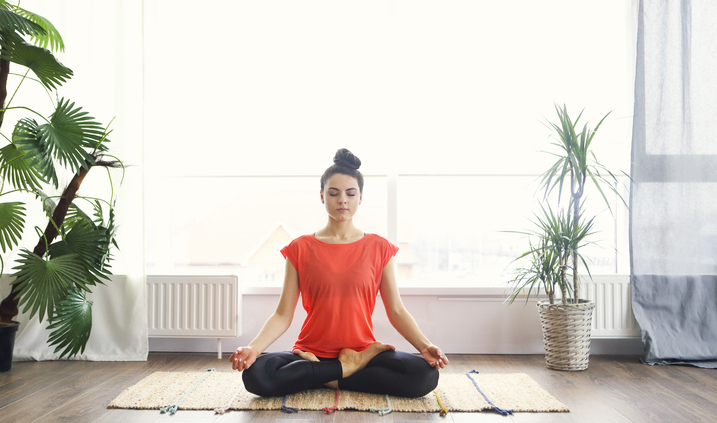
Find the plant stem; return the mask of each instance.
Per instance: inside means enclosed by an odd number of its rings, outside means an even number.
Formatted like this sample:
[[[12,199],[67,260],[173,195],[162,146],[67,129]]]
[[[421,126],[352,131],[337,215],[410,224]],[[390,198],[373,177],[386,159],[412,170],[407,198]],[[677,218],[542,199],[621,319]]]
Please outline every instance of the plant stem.
[[[572,252],[573,272],[573,299],[576,305],[579,301],[579,287],[578,264],[579,266],[578,257],[578,245],[575,245]],[[579,210],[579,204],[581,195],[579,194],[574,198],[573,211],[573,224],[576,232],[578,228]]]
[[[47,246],[51,244],[58,235],[58,228],[62,227],[65,218],[70,206],[75,198],[82,182],[92,166],[91,161],[86,161],[85,165],[73,178],[65,189],[53,213],[52,217],[38,243],[32,252],[42,258],[47,251]],[[13,287],[10,293],[0,304],[0,321],[10,323],[19,312],[18,306],[20,299]]]
[[[4,107],[7,94],[7,83],[10,67],[10,62],[4,59],[0,59],[0,128],[4,119]],[[7,298],[0,303],[0,321],[10,323],[19,311],[17,306],[18,302],[12,290],[11,291]]]
[[[561,276],[560,274],[561,279],[560,290],[561,288],[562,303],[563,305],[567,304],[567,299],[568,301],[566,288],[567,270],[568,266],[566,265],[562,265],[561,267],[560,265],[561,271]]]
[[[4,323],[11,323],[13,319],[19,312],[18,306],[19,300],[16,296],[12,289],[10,293],[0,304],[0,321]]]
[[[4,118],[5,112],[4,110],[5,106],[5,102],[7,95],[7,82],[10,69],[10,62],[4,59],[0,59],[0,126],[1,128]]]
[[[571,191],[571,198],[573,202],[573,218],[571,231],[575,234],[578,228],[578,208],[576,207],[579,203],[580,192],[576,193],[575,182],[575,172],[579,173],[577,169],[574,168],[573,161],[570,161]],[[573,272],[573,303],[577,304],[579,295],[577,280],[577,245],[575,245],[572,252]],[[581,189],[578,186],[578,191]]]
[[[58,229],[63,225],[65,217],[81,185],[83,180],[91,168],[93,164],[86,160],[85,167],[80,168],[79,173],[76,174],[65,189],[53,213],[51,220],[48,224],[42,237],[32,252],[42,258],[46,252],[47,246],[50,245],[58,234]]]
[[[544,285],[548,286],[548,296],[549,302],[550,304],[554,304],[555,296],[554,284],[548,284],[545,279],[542,279]]]
[[[19,90],[22,84],[26,78],[30,70],[31,69],[28,69],[25,74],[22,78],[20,82],[18,84],[11,98],[7,103],[7,107],[9,107],[13,100],[15,96]]]

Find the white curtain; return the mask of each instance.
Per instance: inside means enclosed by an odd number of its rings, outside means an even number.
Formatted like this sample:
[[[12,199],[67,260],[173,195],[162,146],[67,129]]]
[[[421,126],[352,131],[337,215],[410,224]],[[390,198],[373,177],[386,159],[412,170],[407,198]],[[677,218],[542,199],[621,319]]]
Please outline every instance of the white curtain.
[[[86,349],[77,359],[108,361],[146,360],[148,350],[144,274],[143,183],[143,53],[142,34],[143,4],[141,0],[105,0],[101,1],[81,0],[46,0],[23,3],[24,7],[47,18],[58,28],[65,42],[65,52],[57,54],[61,62],[73,70],[75,76],[59,90],[60,96],[70,98],[99,121],[107,125],[113,117],[110,152],[120,158],[127,168],[124,182],[119,189],[115,188],[119,251],[115,250],[116,259],[112,264],[115,277],[105,286],[97,286],[89,297],[93,302],[93,329]],[[21,324],[16,338],[14,360],[55,359],[58,355],[46,343],[48,333],[36,318],[30,322],[25,314],[17,317]],[[96,168],[91,171],[83,183],[80,195],[108,197],[108,176],[103,169]],[[116,186],[121,178],[121,172],[113,171],[112,177]]]
[[[652,364],[687,363],[703,367],[717,367],[717,183],[717,143],[714,138],[717,131],[717,88],[715,43],[717,39],[717,3],[708,1],[643,0],[639,9],[632,176],[634,183],[631,202],[631,241],[633,306],[645,346],[645,362]]]

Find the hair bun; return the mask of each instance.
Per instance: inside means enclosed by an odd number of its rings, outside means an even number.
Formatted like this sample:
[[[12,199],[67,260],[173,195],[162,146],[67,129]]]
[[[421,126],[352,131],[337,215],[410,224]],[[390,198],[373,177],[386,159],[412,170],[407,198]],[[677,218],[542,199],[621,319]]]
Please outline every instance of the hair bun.
[[[359,169],[361,165],[361,160],[352,153],[348,149],[342,148],[337,151],[333,160],[335,165],[340,166],[348,167],[352,169]]]

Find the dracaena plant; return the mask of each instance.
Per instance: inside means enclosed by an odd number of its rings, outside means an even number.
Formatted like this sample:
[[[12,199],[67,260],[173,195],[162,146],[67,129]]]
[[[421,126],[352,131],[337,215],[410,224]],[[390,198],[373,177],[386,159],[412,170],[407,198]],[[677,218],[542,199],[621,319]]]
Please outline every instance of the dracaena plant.
[[[4,140],[0,153],[0,274],[7,273],[13,277],[11,292],[0,304],[0,322],[10,324],[21,308],[33,318],[48,319],[48,342],[62,358],[83,352],[89,337],[92,321],[92,304],[85,296],[96,286],[110,280],[111,248],[116,248],[113,181],[109,168],[121,166],[119,160],[107,152],[109,130],[69,99],[60,98],[57,91],[74,73],[59,62],[53,53],[64,50],[63,39],[50,21],[11,2],[0,0],[0,134]],[[108,168],[108,194],[106,199],[80,197],[77,192],[89,171],[97,167]],[[26,84],[39,84],[48,92],[53,111],[46,116],[33,110],[34,105],[18,104],[15,95]],[[46,213],[46,225],[36,226],[27,221],[27,211],[37,203]],[[11,127],[4,121],[8,110],[19,110],[25,115]],[[9,256],[17,256],[13,263],[6,262]],[[69,184],[61,186],[60,181],[70,179]],[[11,67],[19,70],[11,73]]]
[[[618,178],[605,166],[598,161],[591,147],[598,130],[610,113],[606,114],[593,129],[586,123],[580,128],[581,111],[575,119],[571,118],[565,105],[561,106],[555,105],[558,118],[557,122],[548,122],[548,126],[553,132],[553,145],[557,151],[547,152],[557,158],[552,166],[542,175],[541,185],[547,198],[550,193],[557,189],[559,204],[565,190],[569,195],[569,211],[572,215],[572,224],[577,227],[573,231],[577,234],[581,213],[581,206],[587,193],[586,189],[591,186],[597,190],[611,214],[612,209],[605,192],[612,192],[628,207],[618,188]],[[571,253],[573,288],[573,299],[576,303],[580,300],[579,281],[579,265],[581,261],[588,271],[587,264],[578,253],[577,247]],[[624,176],[629,178],[625,173],[621,172]]]
[[[544,192],[543,203],[549,203],[551,193],[557,190],[557,206],[555,210],[549,205],[545,206],[541,203],[541,212],[536,215],[534,230],[517,232],[531,237],[529,249],[515,260],[521,264],[527,260],[529,264],[519,266],[512,280],[513,293],[509,300],[511,304],[521,292],[526,294],[526,300],[534,289],[544,287],[551,304],[554,303],[555,287],[560,287],[563,305],[571,301],[576,303],[580,300],[579,281],[580,263],[590,275],[588,264],[580,253],[580,248],[592,243],[588,237],[593,234],[594,216],[585,216],[584,202],[588,186],[594,187],[604,201],[608,209],[613,212],[605,192],[612,192],[626,204],[618,189],[618,178],[606,167],[599,162],[591,148],[597,131],[609,114],[605,115],[593,130],[586,124],[579,126],[582,112],[574,120],[570,116],[566,106],[556,106],[558,121],[546,123],[552,133],[555,150],[547,153],[555,157],[555,161],[540,177],[540,188]],[[567,282],[568,275],[572,275],[572,285]]]
[[[532,230],[517,232],[529,237],[529,249],[513,261],[522,264],[514,272],[514,276],[511,281],[512,293],[509,299],[509,303],[513,303],[518,296],[522,293],[527,301],[533,293],[537,294],[543,290],[551,305],[555,303],[556,293],[559,289],[562,304],[568,303],[573,287],[568,280],[569,261],[575,253],[584,264],[585,260],[579,252],[580,248],[590,243],[588,238],[593,233],[594,217],[586,220],[580,206],[577,221],[573,221],[573,215],[562,208],[555,212],[549,205],[545,206],[540,204],[540,213],[536,213]]]

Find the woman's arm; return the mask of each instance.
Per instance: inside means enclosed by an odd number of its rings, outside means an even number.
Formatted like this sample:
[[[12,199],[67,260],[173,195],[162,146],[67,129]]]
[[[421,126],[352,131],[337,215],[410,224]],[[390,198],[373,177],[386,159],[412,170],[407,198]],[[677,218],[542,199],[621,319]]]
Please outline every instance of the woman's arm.
[[[298,274],[291,262],[287,258],[286,263],[285,279],[279,302],[273,314],[269,317],[256,337],[252,340],[248,346],[238,348],[236,352],[231,355],[229,359],[231,361],[233,369],[241,371],[250,367],[255,361],[259,354],[267,348],[283,334],[284,334],[291,324],[300,293]]]
[[[392,258],[383,269],[380,291],[383,302],[390,322],[399,333],[421,353],[426,360],[432,367],[443,368],[448,364],[448,360],[439,348],[431,343],[426,336],[422,333],[415,320],[405,307],[398,291],[393,261]]]

